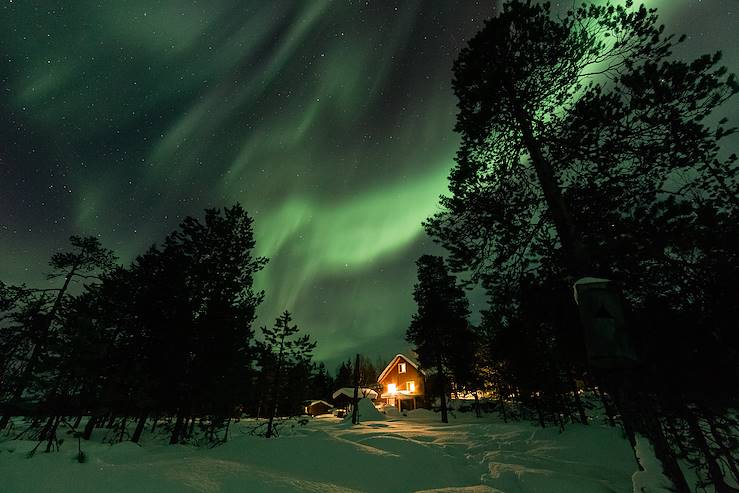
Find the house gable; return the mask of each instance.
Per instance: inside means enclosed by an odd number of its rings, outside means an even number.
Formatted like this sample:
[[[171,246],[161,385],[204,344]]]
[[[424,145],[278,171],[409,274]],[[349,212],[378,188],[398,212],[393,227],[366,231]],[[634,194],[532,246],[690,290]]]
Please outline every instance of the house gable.
[[[382,397],[391,394],[399,397],[406,396],[423,396],[425,392],[425,375],[423,371],[419,369],[417,364],[409,358],[401,354],[397,354],[391,361],[383,371],[378,378],[378,383],[382,385]]]
[[[378,378],[378,383],[382,383],[389,373],[395,368],[398,363],[403,362],[412,368],[425,377],[425,372],[422,371],[414,361],[407,357],[401,354],[397,354],[390,362],[381,373]]]

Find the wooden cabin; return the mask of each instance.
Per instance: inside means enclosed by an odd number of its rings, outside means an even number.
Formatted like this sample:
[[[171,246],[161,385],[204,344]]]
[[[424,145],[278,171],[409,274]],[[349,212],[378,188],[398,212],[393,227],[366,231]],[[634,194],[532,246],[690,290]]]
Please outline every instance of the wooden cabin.
[[[380,397],[385,404],[394,406],[401,410],[410,410],[425,406],[426,402],[425,389],[425,373],[419,368],[417,363],[405,355],[397,354],[390,362],[378,377],[378,383],[383,387]]]
[[[321,400],[314,400],[310,401],[306,401],[304,404],[304,413],[313,416],[319,415],[326,414],[330,413],[333,406],[329,403],[325,401]]]

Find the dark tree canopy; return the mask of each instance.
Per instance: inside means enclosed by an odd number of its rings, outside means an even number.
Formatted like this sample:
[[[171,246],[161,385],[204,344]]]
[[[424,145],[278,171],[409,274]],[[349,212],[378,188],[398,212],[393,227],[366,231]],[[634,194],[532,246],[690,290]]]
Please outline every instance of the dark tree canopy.
[[[232,416],[253,397],[252,386],[257,377],[255,365],[256,351],[252,324],[263,293],[253,290],[254,275],[267,261],[254,255],[253,220],[239,204],[229,208],[206,210],[204,221],[189,216],[160,246],[152,246],[127,267],[114,267],[114,256],[94,238],[71,237],[72,250],[52,256],[51,265],[65,281],[52,300],[48,291],[0,285],[0,302],[3,322],[0,326],[0,345],[4,350],[2,400],[5,425],[10,414],[27,405],[25,412],[43,413],[51,417],[41,433],[51,444],[62,414],[92,414],[86,437],[94,425],[108,416],[122,416],[120,438],[124,438],[126,416],[139,419],[132,440],[138,441],[147,418],[165,415],[176,417],[171,432],[172,444],[191,436],[196,418],[208,416],[211,436],[220,422]],[[74,278],[87,282],[81,293],[70,296],[67,287]],[[309,365],[305,373],[309,377],[313,367]]]
[[[459,108],[456,128],[462,140],[449,181],[449,195],[441,198],[442,211],[426,222],[427,232],[448,250],[450,266],[486,289],[490,307],[483,315],[484,365],[493,376],[498,390],[536,408],[541,425],[569,412],[563,395],[570,394],[584,417],[575,389],[575,378],[584,378],[583,338],[572,295],[572,281],[583,276],[606,277],[621,287],[627,308],[626,331],[634,340],[643,363],[631,376],[586,375],[614,395],[613,382],[628,382],[645,418],[636,425],[656,441],[656,450],[679,491],[685,491],[685,481],[657,420],[675,420],[671,440],[683,442],[680,426],[691,430],[693,444],[702,443],[698,419],[714,422],[739,401],[733,382],[739,377],[736,326],[739,285],[729,279],[739,276],[739,206],[739,168],[736,156],[721,149],[723,139],[735,132],[720,115],[721,106],[739,91],[735,77],[720,66],[720,53],[685,61],[675,55],[684,39],[667,34],[654,9],[624,5],[585,5],[558,16],[547,2],[511,1],[464,48],[455,63],[453,85]],[[720,459],[732,464],[730,448],[701,452],[713,484],[721,484],[711,464]]]

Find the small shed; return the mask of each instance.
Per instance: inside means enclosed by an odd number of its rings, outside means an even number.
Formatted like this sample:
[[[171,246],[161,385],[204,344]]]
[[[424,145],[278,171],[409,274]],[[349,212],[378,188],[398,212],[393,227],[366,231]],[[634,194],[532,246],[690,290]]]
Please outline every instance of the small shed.
[[[329,403],[325,401],[321,400],[311,400],[305,402],[304,409],[305,414],[313,416],[330,413],[333,406]]]
[[[334,392],[332,396],[335,406],[342,408],[347,409],[352,405],[354,396],[354,387],[343,387]],[[360,399],[365,397],[371,400],[376,400],[378,397],[378,393],[372,389],[366,388],[359,388],[358,397]]]

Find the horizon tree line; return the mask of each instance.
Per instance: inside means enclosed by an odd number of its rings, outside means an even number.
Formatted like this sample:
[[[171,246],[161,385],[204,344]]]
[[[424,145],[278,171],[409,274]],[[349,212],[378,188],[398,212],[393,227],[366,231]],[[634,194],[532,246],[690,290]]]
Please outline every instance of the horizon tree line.
[[[206,209],[203,221],[189,216],[159,245],[153,245],[126,267],[118,265],[113,251],[104,248],[96,237],[71,236],[69,249],[51,256],[49,279],[60,279],[60,288],[38,289],[0,284],[0,430],[7,430],[13,415],[31,418],[26,430],[12,430],[18,437],[35,437],[51,451],[57,444],[62,429],[75,432],[87,440],[97,426],[115,430],[116,439],[139,441],[148,421],[153,434],[163,420],[172,444],[191,439],[196,427],[214,442],[225,439],[227,423],[243,414],[269,417],[268,437],[278,433],[274,417],[300,414],[303,401],[317,393],[323,396],[331,382],[324,365],[313,362],[311,353],[316,343],[307,335],[296,336],[298,327],[289,323],[292,315],[286,310],[273,328],[261,327],[262,339],[256,338],[253,326],[264,292],[253,289],[254,276],[268,261],[254,255],[253,220],[239,204],[221,209]],[[78,280],[85,283],[77,295],[69,291],[70,283]],[[127,423],[137,422],[130,437]],[[78,429],[84,416],[90,416],[82,430]]]

